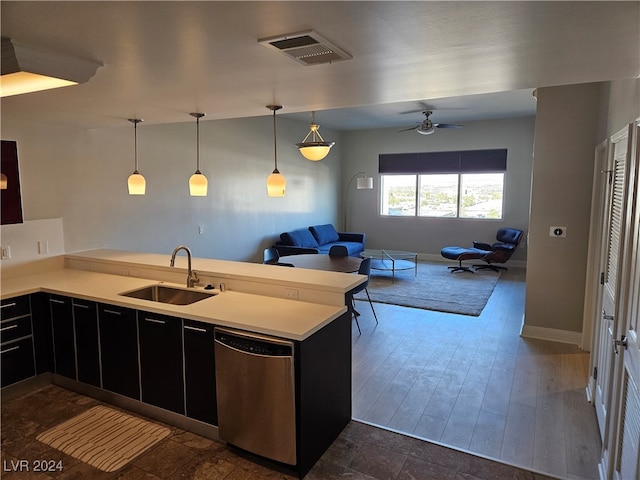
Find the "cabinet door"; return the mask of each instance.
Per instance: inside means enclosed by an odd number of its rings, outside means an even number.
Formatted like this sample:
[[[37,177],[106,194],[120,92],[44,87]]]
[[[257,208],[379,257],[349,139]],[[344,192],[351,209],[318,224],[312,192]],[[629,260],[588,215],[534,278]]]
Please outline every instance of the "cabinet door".
[[[98,309],[103,389],[107,390],[140,400],[140,393],[138,355],[138,343],[136,314],[135,310],[114,306],[100,304]]]
[[[76,367],[75,344],[71,298],[51,295],[49,300],[50,304],[52,324],[55,372],[62,375],[76,380]]]
[[[53,348],[53,340],[51,320],[51,313],[49,305],[49,295],[41,292],[30,295],[31,304],[34,350],[35,350],[36,372],[38,374],[54,371]]]
[[[2,388],[35,375],[33,349],[32,338],[28,337],[17,341],[5,344],[0,347],[1,384]]]
[[[214,425],[218,425],[215,374],[215,366],[213,325],[188,320],[184,320],[183,334],[184,338],[185,389],[186,393],[186,416]]]
[[[95,302],[73,299],[73,314],[74,318],[77,361],[77,373],[79,381],[93,385],[97,387],[101,387],[100,375],[99,340],[97,318],[97,308]]]
[[[142,401],[177,413],[184,414],[184,390],[182,356],[181,319],[177,318],[144,312],[138,312],[140,343],[140,357],[142,396]]]

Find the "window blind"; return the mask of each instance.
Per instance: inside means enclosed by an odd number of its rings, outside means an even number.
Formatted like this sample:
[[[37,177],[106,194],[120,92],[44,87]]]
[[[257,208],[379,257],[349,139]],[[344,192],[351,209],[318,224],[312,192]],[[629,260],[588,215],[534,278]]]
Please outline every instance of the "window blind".
[[[507,149],[487,149],[485,150],[449,151],[441,152],[403,153],[379,154],[379,174],[427,174],[505,172],[507,160]]]

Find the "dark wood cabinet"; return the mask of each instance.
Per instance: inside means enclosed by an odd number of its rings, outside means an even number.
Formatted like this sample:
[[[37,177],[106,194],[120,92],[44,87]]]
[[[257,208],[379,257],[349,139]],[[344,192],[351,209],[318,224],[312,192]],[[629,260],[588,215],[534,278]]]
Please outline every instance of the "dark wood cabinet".
[[[35,356],[36,374],[40,374],[54,371],[53,348],[53,339],[51,319],[51,313],[49,305],[49,294],[40,292],[30,295],[33,337]]]
[[[50,306],[53,337],[53,345],[55,372],[69,378],[76,379],[75,334],[74,336],[73,316],[71,298],[54,295],[50,295],[49,302]]]
[[[100,387],[101,387],[99,337],[97,315],[97,306],[94,302],[82,300],[74,299],[72,303],[75,331],[75,341],[77,361],[77,373],[78,381]]]
[[[110,305],[98,304],[98,311],[102,368],[102,383],[104,389],[140,400],[140,382],[138,358],[138,341],[136,311],[131,309]]]
[[[138,315],[138,324],[140,339],[140,364],[142,395],[142,401],[183,415],[185,411],[184,402],[183,360],[182,339],[182,320],[177,318],[140,311]]]
[[[184,362],[186,405],[186,416],[214,425],[218,425],[215,373],[215,366],[213,325],[184,319],[183,333],[184,341]]]
[[[35,375],[32,337],[31,336],[0,346],[1,384],[2,388]]]
[[[28,295],[0,301],[1,320],[0,325],[0,385],[4,387],[35,375],[35,370],[30,303]]]

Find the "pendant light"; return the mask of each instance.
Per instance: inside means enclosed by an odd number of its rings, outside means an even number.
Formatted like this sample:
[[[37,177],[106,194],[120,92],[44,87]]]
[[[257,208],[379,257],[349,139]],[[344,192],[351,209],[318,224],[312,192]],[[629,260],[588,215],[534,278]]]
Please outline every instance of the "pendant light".
[[[7,176],[3,173],[1,173],[0,176],[0,189],[4,190],[8,188],[8,180]]]
[[[203,113],[190,113],[190,115],[196,118],[197,132],[197,167],[195,173],[190,177],[189,182],[190,196],[207,196],[207,192],[208,182],[206,176],[201,173],[199,169],[199,122],[200,118],[204,117],[206,115]]]
[[[318,161],[324,159],[328,154],[331,148],[336,142],[326,142],[322,137],[318,131],[320,127],[315,122],[315,112],[311,112],[311,124],[309,125],[310,129],[306,136],[301,143],[296,144],[301,154],[307,159],[311,161]],[[311,134],[311,141],[307,141],[307,140]]]
[[[128,178],[128,191],[130,195],[145,195],[146,189],[146,180],[138,171],[137,144],[137,124],[143,121],[142,119],[130,119],[128,120],[134,124],[134,167],[134,171]]]
[[[272,173],[267,177],[267,193],[269,197],[282,197],[285,195],[286,183],[285,177],[278,172],[277,163],[277,146],[276,123],[276,111],[283,107],[279,105],[268,105],[267,108],[273,111],[273,120],[274,142],[274,163],[275,167]]]

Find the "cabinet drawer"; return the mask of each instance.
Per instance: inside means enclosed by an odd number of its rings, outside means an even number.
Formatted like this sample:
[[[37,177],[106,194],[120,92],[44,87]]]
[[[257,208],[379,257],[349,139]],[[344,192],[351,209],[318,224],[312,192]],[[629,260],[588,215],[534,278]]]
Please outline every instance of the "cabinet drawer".
[[[22,340],[3,345],[0,349],[1,379],[1,387],[7,386],[35,375],[33,346],[31,336]]]
[[[28,336],[32,334],[31,321],[31,316],[27,315],[19,318],[16,318],[0,322],[0,342],[3,343],[11,341],[19,338]]]
[[[30,305],[28,296],[20,296],[22,297],[17,297],[0,301],[0,310],[2,319],[8,319],[21,316],[30,314]]]

